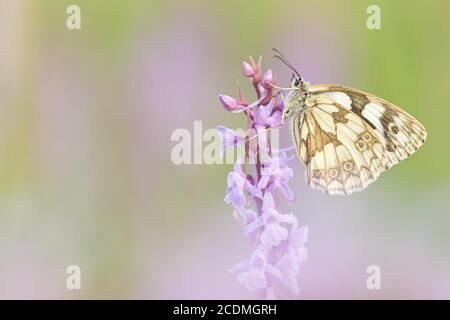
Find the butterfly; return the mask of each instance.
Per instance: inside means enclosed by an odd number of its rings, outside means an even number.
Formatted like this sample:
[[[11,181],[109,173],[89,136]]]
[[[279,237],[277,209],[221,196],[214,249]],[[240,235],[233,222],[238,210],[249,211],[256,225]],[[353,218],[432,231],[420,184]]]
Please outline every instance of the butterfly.
[[[379,177],[381,173],[415,152],[425,142],[427,134],[422,124],[403,110],[391,103],[374,95],[344,86],[332,84],[319,84],[310,86],[281,53],[276,49],[272,49],[276,52],[273,56],[284,62],[294,72],[288,95],[284,96],[283,120],[291,118],[291,130],[298,157],[307,165],[307,181],[311,187],[332,195],[347,195],[364,189]]]

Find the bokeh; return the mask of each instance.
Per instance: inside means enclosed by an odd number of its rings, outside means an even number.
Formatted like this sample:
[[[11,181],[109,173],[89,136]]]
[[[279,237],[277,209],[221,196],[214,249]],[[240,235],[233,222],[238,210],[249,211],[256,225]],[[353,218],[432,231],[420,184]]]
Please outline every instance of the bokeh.
[[[448,136],[450,112],[450,26],[448,1],[375,1],[381,7],[381,30],[369,30],[366,26],[367,8],[374,1],[244,1],[0,0],[0,194],[0,298],[85,299],[115,298],[132,299],[178,299],[255,298],[227,270],[252,254],[249,242],[223,199],[229,165],[175,165],[171,162],[172,132],[178,128],[193,130],[195,120],[201,120],[205,129],[223,125],[236,129],[245,126],[244,117],[224,111],[218,100],[218,94],[236,95],[236,77],[246,86],[239,64],[249,56],[263,56],[263,68],[271,68],[280,84],[288,84],[290,70],[270,56],[272,46],[281,49],[309,82],[343,84],[373,93],[399,105],[421,121],[428,130],[428,141],[416,154],[385,173],[364,192],[345,197],[331,197],[310,189],[305,182],[303,164],[294,162],[296,203],[286,206],[285,211],[294,213],[302,225],[309,225],[309,258],[300,272],[301,299],[321,298],[392,299],[450,299],[450,182]],[[82,290],[66,289],[66,267],[79,264],[82,272]],[[381,267],[382,290],[366,289],[366,267],[374,264]],[[80,5],[82,30],[66,29],[67,7],[72,4]],[[282,146],[292,145],[287,128],[282,128]]]

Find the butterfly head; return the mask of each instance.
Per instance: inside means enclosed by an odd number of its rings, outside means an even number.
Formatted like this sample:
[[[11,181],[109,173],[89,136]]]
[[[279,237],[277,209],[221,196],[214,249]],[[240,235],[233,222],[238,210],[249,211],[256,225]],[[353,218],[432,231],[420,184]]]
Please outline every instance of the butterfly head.
[[[309,85],[309,83],[305,81],[300,77],[295,74],[293,74],[292,77],[291,84],[290,88],[293,90],[301,90],[299,91],[304,92],[308,91]]]

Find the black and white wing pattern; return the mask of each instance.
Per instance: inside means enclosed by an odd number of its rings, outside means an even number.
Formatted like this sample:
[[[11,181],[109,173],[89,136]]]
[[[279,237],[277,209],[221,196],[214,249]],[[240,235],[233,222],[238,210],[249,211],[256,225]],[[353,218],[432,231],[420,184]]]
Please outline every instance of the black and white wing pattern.
[[[294,141],[297,147],[298,155],[307,165],[307,181],[314,188],[330,194],[338,194],[347,195],[365,188],[372,182],[385,170],[390,167],[384,143],[378,136],[373,128],[358,115],[331,99],[319,96],[306,99],[306,110],[298,117],[293,117],[292,126]]]
[[[426,140],[427,133],[422,124],[402,109],[389,102],[374,95],[347,87],[338,85],[328,84],[321,84],[311,86],[308,91],[318,97],[325,97],[338,103],[347,110],[352,112],[365,122],[373,131],[378,139],[383,145],[387,160],[387,168],[391,167],[415,152]]]

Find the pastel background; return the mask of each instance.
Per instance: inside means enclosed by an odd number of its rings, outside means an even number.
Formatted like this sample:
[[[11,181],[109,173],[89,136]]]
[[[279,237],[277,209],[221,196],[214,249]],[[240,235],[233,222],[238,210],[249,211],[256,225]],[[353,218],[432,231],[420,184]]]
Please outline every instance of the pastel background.
[[[235,78],[248,85],[241,75],[240,63],[250,55],[263,57],[263,68],[271,68],[282,84],[288,83],[289,69],[271,57],[271,47],[281,48],[309,82],[343,84],[374,93],[403,107],[423,123],[428,131],[428,141],[417,153],[383,175],[365,191],[346,198],[326,196],[305,186],[303,164],[294,163],[296,202],[284,210],[294,212],[302,225],[309,225],[309,258],[300,273],[301,299],[320,298],[346,299],[450,298],[450,181],[448,135],[450,112],[450,5],[449,1],[311,1],[238,1],[0,0],[0,298],[69,298],[182,299],[254,298],[227,270],[250,255],[249,242],[223,199],[228,165],[174,165],[170,159],[172,131],[177,128],[193,129],[193,120],[202,120],[204,129],[222,125],[238,129],[246,124],[244,118],[224,111],[217,98],[220,93],[235,95]],[[66,266],[77,263],[82,269],[82,291],[66,289]],[[381,266],[383,290],[371,291],[366,288],[366,267],[372,264]],[[69,32],[66,27],[66,9],[71,3],[81,6],[82,30]],[[381,6],[382,30],[366,29],[367,8],[371,3]],[[286,127],[282,131],[282,145],[291,145]]]

